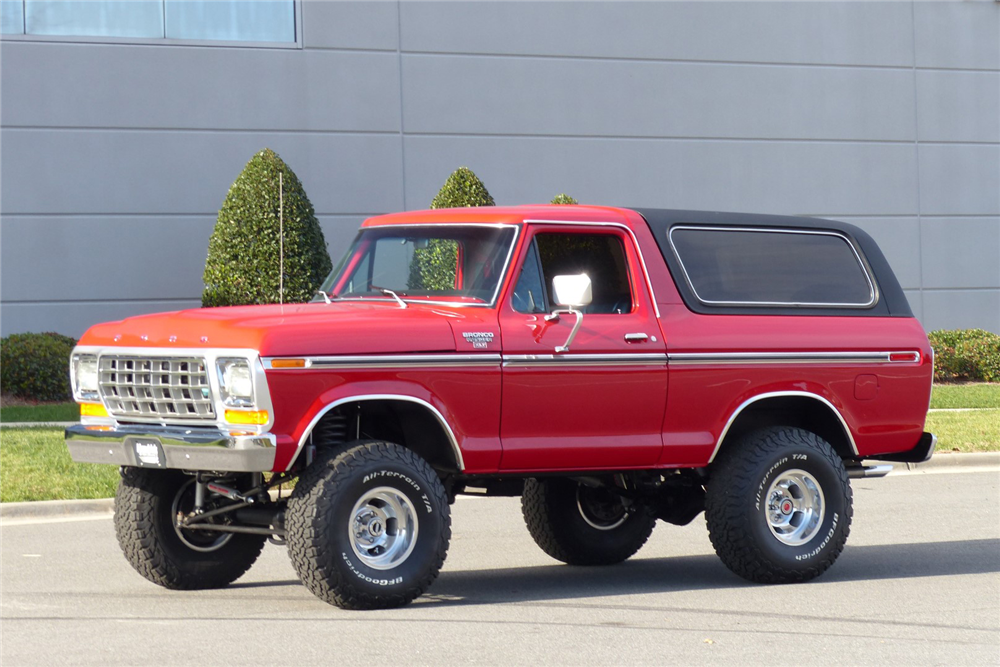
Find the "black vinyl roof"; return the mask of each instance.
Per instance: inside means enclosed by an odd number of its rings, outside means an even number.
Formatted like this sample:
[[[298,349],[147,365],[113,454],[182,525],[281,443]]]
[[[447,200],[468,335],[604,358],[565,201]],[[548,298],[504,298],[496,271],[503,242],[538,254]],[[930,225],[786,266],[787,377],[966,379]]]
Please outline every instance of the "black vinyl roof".
[[[645,219],[667,264],[684,301],[695,312],[707,314],[778,314],[913,317],[912,312],[904,293],[882,252],[870,235],[855,225],[841,221],[806,217],[664,209],[632,208]],[[703,303],[699,300],[685,278],[679,261],[668,239],[669,229],[677,225],[691,225],[722,228],[743,227],[834,231],[848,238],[866,262],[878,289],[879,299],[873,306],[865,308],[770,306],[716,306]]]

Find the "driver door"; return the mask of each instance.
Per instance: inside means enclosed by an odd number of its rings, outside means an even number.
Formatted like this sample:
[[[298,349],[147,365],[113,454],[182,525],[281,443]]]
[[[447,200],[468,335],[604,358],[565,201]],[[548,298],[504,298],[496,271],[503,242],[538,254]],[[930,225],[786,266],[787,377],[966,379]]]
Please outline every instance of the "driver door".
[[[501,438],[503,449],[501,469],[512,471],[550,469],[575,470],[603,470],[654,465],[660,457],[667,386],[666,349],[631,237],[618,226],[578,225],[542,225],[529,227],[511,290],[501,305],[499,318],[503,347]],[[575,322],[575,315],[546,316],[556,308],[551,296],[553,276],[586,273],[592,281],[593,301],[581,309],[584,320],[568,351],[555,352],[566,343]]]

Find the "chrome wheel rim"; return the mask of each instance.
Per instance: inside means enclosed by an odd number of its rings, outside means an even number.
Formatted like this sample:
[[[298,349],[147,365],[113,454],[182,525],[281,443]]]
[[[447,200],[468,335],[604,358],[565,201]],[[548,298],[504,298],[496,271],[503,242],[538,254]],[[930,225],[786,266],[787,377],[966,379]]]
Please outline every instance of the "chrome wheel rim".
[[[171,512],[175,532],[183,544],[194,551],[203,552],[211,552],[221,548],[233,538],[233,533],[222,533],[204,530],[182,529],[177,523],[194,509],[194,491],[193,486],[197,481],[193,478],[181,486],[172,503]],[[212,522],[219,517],[212,517]]]
[[[605,531],[612,530],[622,525],[628,518],[627,512],[620,499],[614,494],[604,489],[597,489],[578,484],[576,495],[577,506],[581,516],[587,524],[598,530]]]
[[[783,544],[794,546],[805,544],[817,535],[825,515],[825,498],[821,486],[813,475],[800,469],[792,469],[781,472],[771,484],[767,492],[766,519],[771,533]]]
[[[406,560],[415,547],[418,531],[418,520],[414,506],[407,496],[390,487],[378,487],[366,491],[354,506],[348,528],[349,538],[354,553],[366,566],[378,570],[387,570],[398,566]]]

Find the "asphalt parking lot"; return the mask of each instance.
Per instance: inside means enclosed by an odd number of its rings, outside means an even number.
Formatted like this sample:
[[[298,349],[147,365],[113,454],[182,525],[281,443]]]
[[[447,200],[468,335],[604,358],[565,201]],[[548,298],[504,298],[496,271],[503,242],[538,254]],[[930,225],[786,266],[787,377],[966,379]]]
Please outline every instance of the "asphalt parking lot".
[[[607,568],[571,568],[552,561],[535,546],[522,524],[517,499],[459,499],[453,509],[453,540],[444,571],[430,593],[405,609],[347,613],[316,600],[296,579],[283,548],[268,545],[255,568],[230,588],[214,591],[170,592],[148,583],[133,572],[120,555],[109,517],[5,520],[0,531],[2,558],[0,605],[0,661],[4,666],[64,664],[105,665],[267,664],[272,665],[521,664],[998,664],[1000,660],[1000,473],[994,471],[895,475],[879,480],[855,480],[855,518],[847,549],[828,574],[809,584],[779,586],[752,585],[734,576],[715,558],[701,517],[682,529],[660,523],[644,550],[626,564]]]

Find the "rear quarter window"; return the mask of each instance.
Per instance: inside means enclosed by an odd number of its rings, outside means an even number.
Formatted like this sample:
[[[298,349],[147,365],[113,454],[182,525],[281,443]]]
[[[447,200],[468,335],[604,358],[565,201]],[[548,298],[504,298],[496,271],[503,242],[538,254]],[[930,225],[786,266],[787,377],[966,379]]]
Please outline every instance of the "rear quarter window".
[[[870,308],[878,302],[878,295],[869,271],[859,252],[846,236],[832,231],[706,227],[678,225],[669,230],[669,242],[689,286],[697,299],[704,305],[740,307]]]

